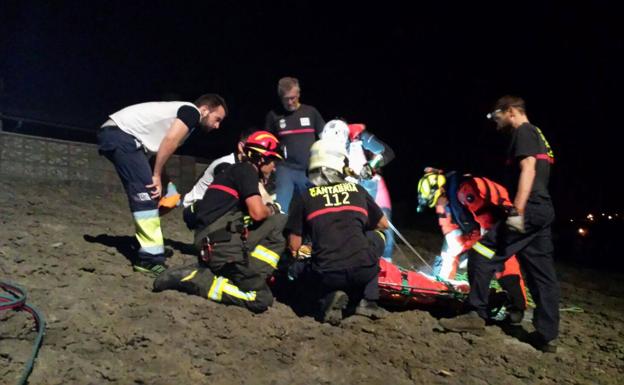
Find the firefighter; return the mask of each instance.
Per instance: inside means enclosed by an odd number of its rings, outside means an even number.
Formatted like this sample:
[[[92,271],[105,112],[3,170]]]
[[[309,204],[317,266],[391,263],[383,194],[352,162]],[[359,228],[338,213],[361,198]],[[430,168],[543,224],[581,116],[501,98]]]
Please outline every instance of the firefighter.
[[[257,183],[274,170],[276,160],[282,159],[278,149],[279,143],[273,134],[260,130],[250,135],[244,145],[240,162],[232,165],[214,177],[213,183],[209,185],[203,198],[192,206],[194,216],[195,246],[201,251],[198,264],[168,270],[154,281],[154,291],[173,289],[200,296],[222,303],[242,306],[256,313],[265,311],[273,302],[273,296],[266,280],[276,268],[282,254],[285,250],[285,240],[282,233],[287,218],[274,203],[263,203]]]
[[[342,120],[336,119],[326,123],[320,138],[343,143],[347,149],[349,167],[352,172],[347,180],[356,182],[365,188],[385,214],[386,218],[390,221],[392,208],[390,196],[384,179],[380,173],[380,169],[394,159],[395,155],[391,148],[366,129],[366,124],[348,124]],[[383,257],[391,263],[394,247],[394,232],[389,228],[384,231],[386,242]]]
[[[379,294],[378,282],[379,260],[383,252],[384,244],[383,230],[388,227],[387,221],[381,210],[363,187],[355,183],[346,182],[344,172],[346,156],[346,149],[335,142],[327,140],[319,140],[312,145],[309,168],[309,177],[314,186],[309,188],[293,200],[286,229],[288,236],[288,246],[293,256],[297,255],[302,242],[302,236],[308,233],[312,241],[312,255],[302,275],[302,281],[309,286],[309,290],[315,293],[319,304],[318,317],[320,321],[336,325],[340,323],[347,308],[353,309],[356,314],[374,319],[383,318],[386,314],[385,310],[377,305]]]
[[[443,246],[433,265],[433,275],[444,281],[454,282],[460,263],[465,262],[465,255],[480,238],[499,220],[505,216],[505,212],[512,206],[504,187],[486,178],[461,175],[453,171],[445,174],[440,170],[428,168],[418,184],[418,212],[422,212],[425,208],[435,208],[441,230],[444,236]],[[526,295],[524,282],[517,259],[512,255],[495,275],[501,287],[507,292],[509,302],[506,306],[508,320],[515,325],[522,321],[526,307]]]
[[[471,311],[453,319],[446,319],[439,321],[445,329],[452,331],[471,331],[483,329],[485,323],[489,283],[495,271],[514,254],[518,257],[521,266],[527,277],[527,283],[536,304],[533,319],[535,330],[529,341],[534,347],[545,352],[555,353],[557,349],[557,340],[559,324],[559,287],[554,266],[551,227],[554,220],[554,211],[548,188],[551,166],[554,162],[554,154],[541,130],[528,121],[524,100],[516,96],[504,96],[497,101],[494,111],[487,116],[497,124],[497,130],[508,133],[510,137],[508,152],[507,170],[513,197],[513,206],[506,217],[498,221],[472,248],[469,253],[468,271],[471,290],[467,301]]]

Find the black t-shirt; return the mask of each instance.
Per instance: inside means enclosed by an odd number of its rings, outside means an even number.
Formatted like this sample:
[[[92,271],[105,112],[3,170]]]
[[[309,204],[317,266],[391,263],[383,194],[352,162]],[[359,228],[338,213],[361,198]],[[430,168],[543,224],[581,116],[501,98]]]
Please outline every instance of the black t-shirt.
[[[508,162],[509,170],[508,174],[511,196],[514,197],[517,192],[518,183],[520,172],[519,162],[526,157],[531,156],[536,157],[536,176],[529,197],[529,201],[537,203],[550,200],[550,196],[548,190],[548,186],[551,164],[554,163],[554,154],[542,132],[535,126],[528,123],[524,123],[512,132],[511,139],[508,151]]]
[[[369,242],[365,235],[365,231],[374,229],[384,214],[364,188],[354,183],[338,183],[325,186],[311,187],[302,194],[295,196],[289,210],[289,218],[285,230],[296,235],[310,234],[313,245],[312,264],[320,271],[334,271],[357,266],[370,266],[376,264],[379,256],[371,255],[372,250],[369,246]]]
[[[258,187],[259,178],[258,172],[254,166],[247,162],[243,162],[232,165],[219,174],[215,175],[213,183],[208,188],[202,199],[195,203],[195,210],[197,218],[197,228],[202,229],[209,225],[229,211],[237,208],[245,212],[247,211],[245,200],[249,197],[255,195],[260,195]]]
[[[267,131],[271,132],[277,136],[284,149],[285,158],[284,163],[293,168],[303,170],[307,170],[309,159],[309,151],[311,146],[322,131],[325,123],[319,112],[312,106],[301,104],[297,110],[293,111],[287,111],[282,108],[271,111],[266,115],[265,126]]]

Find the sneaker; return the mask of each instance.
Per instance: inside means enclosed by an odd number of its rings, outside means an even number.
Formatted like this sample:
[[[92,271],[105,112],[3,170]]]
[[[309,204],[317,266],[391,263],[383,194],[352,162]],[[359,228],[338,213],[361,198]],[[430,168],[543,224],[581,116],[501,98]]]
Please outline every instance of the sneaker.
[[[442,319],[438,322],[445,330],[453,332],[466,332],[479,333],[485,331],[485,320],[478,315],[474,310],[470,312],[453,318]]]
[[[546,341],[540,333],[536,332],[529,333],[529,343],[536,349],[541,351],[545,353],[557,353],[558,347],[558,339],[556,338],[549,341]]]
[[[370,301],[363,298],[359,303],[355,309],[355,314],[367,317],[374,320],[379,319],[385,318],[388,314],[387,310],[379,306],[376,301]]]
[[[522,310],[513,310],[509,309],[507,313],[507,320],[511,326],[517,326],[521,325],[524,318],[524,311]]]
[[[133,271],[139,272],[150,275],[154,277],[158,276],[166,270],[168,266],[163,263],[153,263],[149,262],[139,261],[133,265]]]
[[[324,298],[321,313],[320,321],[324,323],[329,323],[334,326],[339,325],[343,317],[342,312],[346,307],[349,300],[348,296],[345,292],[341,291],[336,291],[329,294]]]

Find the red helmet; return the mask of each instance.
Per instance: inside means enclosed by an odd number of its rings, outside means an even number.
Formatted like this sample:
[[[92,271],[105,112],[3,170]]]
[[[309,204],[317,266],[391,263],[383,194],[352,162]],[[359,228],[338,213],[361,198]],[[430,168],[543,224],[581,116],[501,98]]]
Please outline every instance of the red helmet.
[[[349,139],[352,141],[357,139],[360,135],[366,128],[366,124],[348,124],[349,130]]]
[[[280,144],[277,138],[269,132],[265,131],[256,131],[249,136],[245,142],[244,147],[244,151],[249,157],[251,152],[256,153],[263,157],[268,158],[283,159],[280,153],[279,144]]]

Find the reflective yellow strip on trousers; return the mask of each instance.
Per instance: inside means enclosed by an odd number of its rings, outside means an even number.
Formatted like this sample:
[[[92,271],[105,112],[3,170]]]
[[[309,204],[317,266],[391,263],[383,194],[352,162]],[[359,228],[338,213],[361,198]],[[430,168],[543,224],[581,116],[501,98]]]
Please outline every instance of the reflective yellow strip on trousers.
[[[220,302],[222,298],[223,288],[223,287],[228,281],[228,279],[223,277],[214,277],[213,283],[212,284],[208,292],[208,298],[209,298],[215,301]]]
[[[133,214],[137,239],[141,247],[150,251],[154,250],[157,253],[163,253],[164,243],[158,210],[148,210],[146,211],[134,212]]]
[[[226,282],[223,288],[223,293],[227,294],[234,297],[241,299],[245,301],[254,301],[256,298],[256,291],[243,292],[236,286]]]
[[[485,246],[479,242],[476,242],[473,246],[472,248],[480,254],[489,259],[490,259],[495,255],[495,251]]]
[[[199,270],[194,270],[194,271],[185,277],[181,279],[181,282],[183,282],[191,280],[195,277],[198,271]]]
[[[261,245],[257,245],[253,252],[252,251],[251,256],[256,258],[268,264],[276,270],[280,257],[278,254],[265,247]]]

